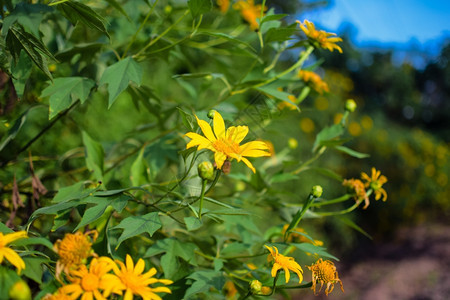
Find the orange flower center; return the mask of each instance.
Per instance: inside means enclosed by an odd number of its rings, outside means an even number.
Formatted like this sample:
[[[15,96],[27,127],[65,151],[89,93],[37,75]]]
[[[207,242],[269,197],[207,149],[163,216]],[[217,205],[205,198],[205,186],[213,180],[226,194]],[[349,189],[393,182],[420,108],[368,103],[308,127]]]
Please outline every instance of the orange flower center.
[[[96,276],[92,274],[87,274],[82,278],[81,283],[81,288],[82,286],[83,290],[88,291],[88,292],[97,290],[99,286],[99,278]]]
[[[222,139],[218,139],[213,143],[213,147],[219,152],[221,152],[229,156],[229,154],[234,153],[238,154],[240,153],[240,149],[239,144],[232,141],[228,139],[220,138]]]
[[[91,243],[87,239],[85,235],[79,234],[72,234],[74,235],[67,236],[63,239],[59,245],[58,253],[61,259],[65,265],[77,264],[81,263],[83,259],[85,259],[89,256],[91,248]]]
[[[324,282],[334,282],[335,278],[335,267],[329,263],[328,264],[325,260],[313,267],[313,271],[317,280]]]
[[[133,291],[137,291],[139,288],[143,287],[142,283],[142,279],[133,272],[124,272],[119,276],[122,282],[125,286]]]

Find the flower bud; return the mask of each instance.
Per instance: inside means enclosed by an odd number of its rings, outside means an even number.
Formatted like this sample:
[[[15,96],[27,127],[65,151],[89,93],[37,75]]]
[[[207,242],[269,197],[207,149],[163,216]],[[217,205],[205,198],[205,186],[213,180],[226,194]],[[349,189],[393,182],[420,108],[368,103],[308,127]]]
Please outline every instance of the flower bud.
[[[288,143],[289,148],[292,149],[296,149],[298,146],[298,141],[294,138],[289,138]]]
[[[206,180],[212,181],[214,178],[214,167],[212,163],[208,161],[204,161],[199,164],[198,165],[198,174],[201,179]]]
[[[225,160],[225,161],[222,167],[222,172],[225,174],[229,174],[231,171],[231,162],[229,160]]]
[[[252,280],[250,283],[250,289],[253,294],[257,294],[261,291],[262,287],[262,283],[260,281],[256,280]]]
[[[168,5],[167,4],[164,8],[164,11],[167,15],[171,13],[173,9],[172,6]]]
[[[213,119],[214,117],[215,112],[216,114],[216,110],[210,110],[209,112],[208,110],[207,116],[209,119]]]
[[[317,186],[313,186],[311,191],[311,195],[312,195],[316,198],[322,197],[321,196],[323,192],[323,188],[319,185],[315,185]]]
[[[345,106],[345,110],[350,112],[354,112],[356,110],[357,106],[356,102],[352,99],[348,99],[347,101],[346,99]]]
[[[29,287],[25,281],[24,280],[20,280],[13,284],[9,291],[9,295],[10,299],[17,300],[31,300],[31,292]]]

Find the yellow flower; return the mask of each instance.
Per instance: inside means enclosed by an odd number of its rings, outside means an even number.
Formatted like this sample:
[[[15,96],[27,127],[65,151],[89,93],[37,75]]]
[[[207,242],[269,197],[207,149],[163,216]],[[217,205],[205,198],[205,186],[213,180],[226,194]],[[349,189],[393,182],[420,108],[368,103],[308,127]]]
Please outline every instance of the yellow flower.
[[[343,182],[343,186],[346,186],[350,191],[355,193],[355,200],[360,203],[363,199],[365,202],[365,206],[362,208],[365,209],[369,206],[369,199],[367,195],[365,187],[362,181],[358,179],[352,179],[345,179]]]
[[[362,172],[361,174],[361,178],[366,181],[365,186],[366,188],[369,187],[374,190],[375,196],[375,200],[379,200],[383,195],[383,201],[387,201],[387,195],[386,191],[382,188],[382,185],[387,182],[387,180],[386,176],[382,175],[381,176],[381,171],[378,171],[374,168],[371,169],[372,173],[370,178],[366,173]]]
[[[341,290],[344,292],[342,281],[339,279],[337,271],[334,263],[328,260],[323,261],[321,258],[315,263],[307,268],[312,271],[312,289],[316,296],[321,290],[324,284],[326,284],[325,294],[328,296],[329,292],[330,294],[334,288],[334,284],[338,282],[340,283]],[[317,282],[320,282],[321,285],[319,290],[316,295],[316,292]]]
[[[215,112],[213,119],[213,130],[207,122],[197,118],[197,122],[205,136],[203,136],[193,132],[190,132],[185,135],[192,140],[186,146],[187,149],[198,145],[199,150],[204,149],[208,149],[214,152],[214,158],[218,169],[221,169],[226,160],[236,159],[239,163],[242,160],[255,174],[255,169],[251,163],[246,157],[251,157],[270,156],[268,145],[262,141],[254,141],[248,142],[242,145],[238,144],[245,138],[249,130],[247,126],[231,126],[226,130],[223,118],[218,112]]]
[[[81,296],[81,300],[90,300],[94,299],[101,300],[105,300],[112,292],[121,294],[118,288],[119,279],[115,275],[107,273],[112,269],[112,267],[108,260],[93,258],[88,269],[85,264],[80,266],[77,270],[71,269],[68,279],[71,283],[63,286],[61,289],[61,294],[68,294],[72,299],[76,299]]]
[[[323,81],[319,75],[314,72],[306,70],[300,70],[297,76],[301,79],[306,83],[311,86],[314,90],[320,94],[323,94],[323,92],[329,92],[329,88],[327,83]]]
[[[343,40],[338,37],[331,37],[337,35],[333,33],[328,33],[322,30],[317,30],[314,24],[308,20],[304,20],[304,22],[296,21],[300,26],[302,30],[312,42],[314,44],[319,47],[326,49],[333,52],[335,48],[342,54],[342,50],[340,46],[336,45],[337,42],[341,42]]]
[[[218,6],[219,6],[220,10],[222,13],[226,13],[228,10],[230,3],[230,1],[228,0],[218,0],[216,1]]]
[[[63,240],[57,240],[54,246],[54,250],[60,257],[57,262],[55,274],[58,279],[63,270],[67,275],[72,267],[75,269],[80,265],[86,262],[86,259],[90,256],[95,256],[95,254],[91,248],[92,244],[91,241],[95,241],[98,235],[97,231],[89,231],[84,234],[80,231],[74,234],[69,233],[64,236]]]
[[[274,264],[272,268],[271,273],[272,277],[275,277],[279,269],[283,269],[285,273],[285,279],[287,284],[290,278],[290,274],[289,270],[293,271],[298,275],[299,279],[299,283],[301,283],[303,279],[303,274],[302,276],[303,271],[299,264],[291,257],[288,257],[278,253],[278,249],[274,246],[269,248],[266,244],[265,247],[271,252],[268,256],[267,260],[270,261],[274,260]]]
[[[232,281],[228,280],[229,281],[226,281],[223,288],[225,292],[225,295],[226,299],[234,299],[236,294],[238,293],[238,292],[235,285]]]
[[[254,4],[254,0],[240,0],[234,4],[233,8],[237,10],[240,10],[241,15],[250,25],[250,29],[254,30],[258,29],[259,25],[256,19],[261,17],[261,12],[262,8],[261,5],[256,5]],[[267,8],[268,7],[264,7],[264,12]]]
[[[4,234],[0,232],[0,264],[2,263],[4,258],[17,268],[17,272],[20,273],[22,269],[25,269],[25,264],[21,257],[13,250],[6,246],[14,241],[24,238],[27,238],[27,234],[26,231],[18,231],[20,232],[15,232]]]
[[[73,298],[67,294],[61,288],[58,290],[53,294],[48,294],[43,297],[42,300],[72,300]]]
[[[160,283],[165,285],[169,285],[173,283],[172,280],[152,278],[157,272],[155,268],[151,268],[148,272],[142,274],[145,267],[145,262],[141,259],[139,259],[135,266],[130,255],[127,254],[126,259],[126,265],[120,261],[116,261],[120,268],[116,264],[112,265],[114,272],[120,280],[120,282],[117,286],[118,289],[125,290],[124,300],[132,300],[134,295],[139,295],[145,300],[159,300],[162,298],[154,293],[171,293],[170,289],[164,286],[152,287],[148,286],[155,283]]]
[[[281,109],[288,108],[290,110],[298,110],[298,107],[295,105],[287,101],[283,101],[283,102],[278,103],[278,109],[283,110]],[[296,97],[293,95],[288,95],[288,99],[294,103],[298,102],[297,101],[297,97]]]

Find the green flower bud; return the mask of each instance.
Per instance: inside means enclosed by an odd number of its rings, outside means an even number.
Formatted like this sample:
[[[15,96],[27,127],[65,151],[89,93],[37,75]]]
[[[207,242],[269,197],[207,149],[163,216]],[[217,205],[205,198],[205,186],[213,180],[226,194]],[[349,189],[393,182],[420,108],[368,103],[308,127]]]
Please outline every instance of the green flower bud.
[[[356,110],[357,106],[356,102],[352,99],[347,99],[349,100],[346,100],[345,106],[345,110],[350,112],[354,112]]]
[[[319,185],[317,185],[312,187],[311,194],[316,198],[322,197],[321,196],[323,192],[323,188]]]
[[[216,110],[210,110],[207,115],[209,119],[213,119],[214,117],[215,112],[216,114]]]
[[[164,8],[164,12],[167,14],[170,14],[171,13],[173,9],[172,6],[168,5],[167,4]]]
[[[256,280],[252,280],[250,283],[250,289],[253,294],[257,294],[261,291],[262,287],[262,283],[260,281]]]
[[[11,287],[9,291],[9,295],[10,299],[17,300],[31,300],[31,292],[29,287],[25,281],[23,280],[19,280]]]
[[[212,181],[214,178],[214,167],[212,163],[208,161],[201,162],[203,163],[198,164],[198,174],[201,179]]]
[[[292,149],[296,149],[298,146],[298,141],[294,138],[289,138],[288,143],[289,148]]]

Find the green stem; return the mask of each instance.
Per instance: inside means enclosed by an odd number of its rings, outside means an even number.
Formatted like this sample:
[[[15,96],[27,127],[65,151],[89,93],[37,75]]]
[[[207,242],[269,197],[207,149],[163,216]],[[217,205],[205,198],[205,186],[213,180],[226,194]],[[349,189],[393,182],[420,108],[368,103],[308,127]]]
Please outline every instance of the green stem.
[[[182,16],[178,19],[171,25],[162,33],[152,40],[137,53],[134,56],[133,54],[133,58],[137,57],[147,49],[157,42],[160,39],[164,36],[171,30],[180,22],[184,19],[184,17],[188,15],[189,11],[190,10],[186,10]]]
[[[260,42],[260,46],[262,50],[264,48],[264,44],[262,34],[262,27],[261,22],[264,16],[264,11],[266,0],[263,0],[261,7],[260,19],[260,23],[258,33],[259,40]]]
[[[312,204],[316,198],[311,194],[309,194],[308,198],[305,204],[296,214],[286,230],[286,232],[284,236],[284,241],[286,242],[290,234],[292,229],[297,227],[299,223],[303,216]]]
[[[334,204],[346,201],[347,200],[353,196],[349,194],[346,194],[342,196],[334,199],[328,200],[321,202],[317,202],[312,204],[311,206],[313,207],[317,207]]]
[[[355,204],[348,208],[343,210],[332,212],[315,212],[317,215],[325,217],[326,216],[340,215],[348,213],[352,211],[358,207],[362,202],[360,201],[361,202],[356,202]]]
[[[122,56],[122,60],[125,57],[128,51],[132,45],[135,41],[137,37],[137,36],[143,28],[150,16],[153,12],[155,7],[159,0],[155,0],[154,4],[153,5],[138,29],[132,37],[131,40],[127,46]]]
[[[307,169],[307,166],[314,162],[315,161],[325,152],[326,148],[327,147],[323,146],[317,152],[314,156],[304,163],[298,168],[296,170],[292,171],[292,174],[298,174],[303,171]]]
[[[207,180],[203,179],[202,182],[201,194],[199,199],[200,199],[198,215],[199,220],[201,220],[202,216],[202,211],[203,201],[205,193],[206,186],[207,184]]]
[[[293,289],[308,288],[312,286],[312,282],[310,282],[305,284],[293,286],[278,286],[278,289]]]
[[[308,46],[308,47],[301,55],[299,60],[293,65],[289,68],[275,76],[260,83],[246,88],[235,91],[232,91],[231,94],[232,95],[243,93],[252,88],[257,88],[268,84],[288,74],[294,70],[302,66],[304,62],[314,50],[314,46]]]
[[[217,168],[215,177],[212,183],[208,188],[205,193],[206,194],[216,185],[219,179],[222,172],[222,171],[218,169]]]

